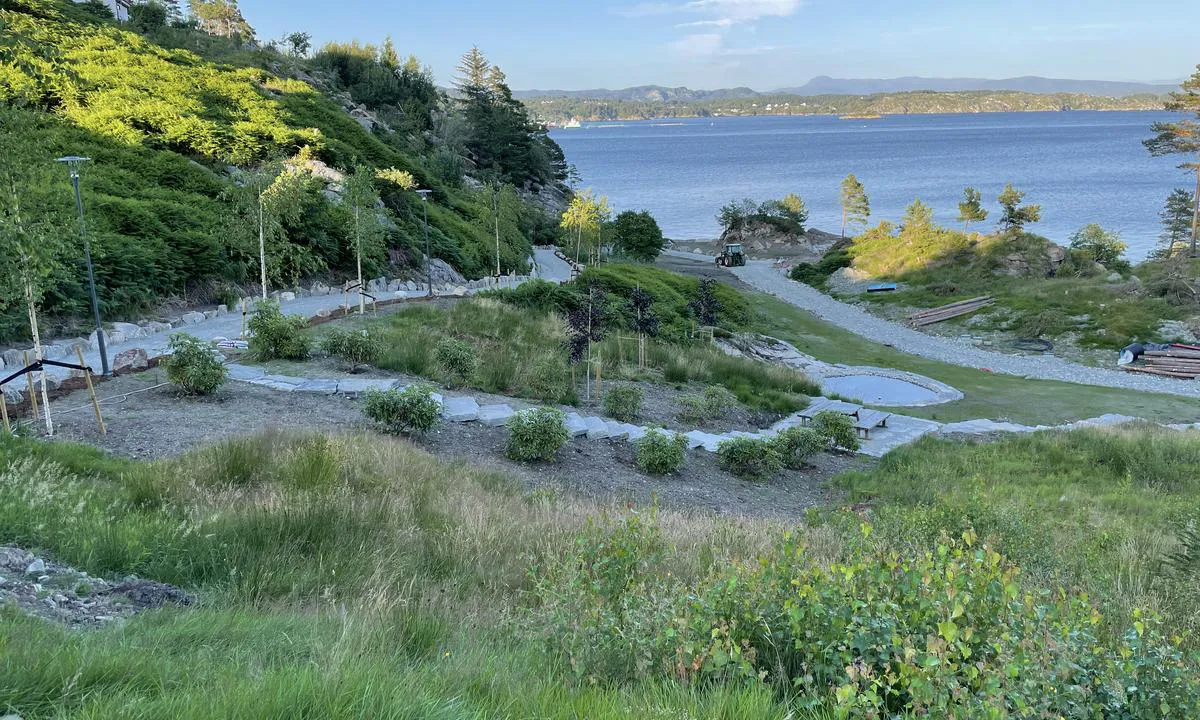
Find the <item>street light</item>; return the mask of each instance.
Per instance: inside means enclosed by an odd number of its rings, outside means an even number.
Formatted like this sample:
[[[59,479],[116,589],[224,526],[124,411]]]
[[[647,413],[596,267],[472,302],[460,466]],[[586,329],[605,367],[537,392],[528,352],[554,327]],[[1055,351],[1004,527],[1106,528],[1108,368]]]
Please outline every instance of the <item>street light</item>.
[[[433,191],[426,189],[422,189],[415,191],[421,196],[423,203],[424,225],[425,253],[425,267],[426,271],[428,288],[427,293],[431,298],[433,294],[431,272],[429,236],[428,229],[428,221],[427,202],[429,194]]]
[[[80,175],[79,170],[83,163],[91,158],[76,156],[67,156],[54,160],[66,165],[69,169],[75,196],[88,276],[90,296],[96,330],[98,348],[101,360],[102,375],[109,376],[109,365],[106,346],[105,335],[102,328],[101,317],[94,276],[94,271],[89,242],[87,237],[83,206],[79,187]]]

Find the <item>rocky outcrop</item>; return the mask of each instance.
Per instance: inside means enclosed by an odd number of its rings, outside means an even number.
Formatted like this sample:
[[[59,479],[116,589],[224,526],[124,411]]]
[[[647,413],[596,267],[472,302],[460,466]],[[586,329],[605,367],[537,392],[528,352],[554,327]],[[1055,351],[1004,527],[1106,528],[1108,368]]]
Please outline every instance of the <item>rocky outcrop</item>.
[[[766,255],[770,255],[772,251],[806,249],[818,254],[823,254],[838,240],[838,236],[812,229],[800,234],[787,231],[776,225],[766,221],[751,218],[738,225],[736,228],[725,231],[720,238],[720,244],[733,243],[741,243],[747,252]]]

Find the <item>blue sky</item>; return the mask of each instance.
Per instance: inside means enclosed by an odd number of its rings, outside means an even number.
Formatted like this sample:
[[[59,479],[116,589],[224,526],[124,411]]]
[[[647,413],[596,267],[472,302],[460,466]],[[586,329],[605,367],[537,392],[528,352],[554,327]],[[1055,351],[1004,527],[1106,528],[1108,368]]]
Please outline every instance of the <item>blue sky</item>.
[[[842,77],[947,76],[1003,77],[1027,75],[1089,79],[1164,81],[1184,78],[1200,60],[1193,33],[1200,24],[1200,3],[1175,0],[908,0],[594,0],[590,1],[434,0],[383,2],[376,0],[240,0],[243,11],[264,39],[296,30],[309,31],[317,44],[333,39],[380,42],[390,33],[400,53],[414,53],[433,68],[440,84],[448,82],[460,53],[475,43],[506,72],[513,89],[574,89],[656,84],[709,88],[743,85],[762,90],[802,84],[815,75]]]

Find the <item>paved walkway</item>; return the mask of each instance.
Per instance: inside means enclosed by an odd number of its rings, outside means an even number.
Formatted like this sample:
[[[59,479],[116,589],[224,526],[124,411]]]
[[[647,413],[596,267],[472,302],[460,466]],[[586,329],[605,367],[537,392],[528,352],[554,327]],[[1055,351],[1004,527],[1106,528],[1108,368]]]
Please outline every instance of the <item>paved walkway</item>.
[[[966,340],[929,335],[874,315],[856,306],[839,301],[811,287],[792,280],[766,262],[753,260],[744,267],[731,269],[738,278],[757,289],[810,312],[823,319],[869,340],[889,345],[903,352],[952,364],[1022,377],[1169,394],[1200,399],[1200,380],[1180,380],[1130,373],[1120,370],[1090,367],[1052,356],[1026,356],[1005,354],[978,348]]]
[[[572,280],[572,268],[569,263],[556,255],[553,247],[534,247],[535,275],[544,280],[561,283]]]

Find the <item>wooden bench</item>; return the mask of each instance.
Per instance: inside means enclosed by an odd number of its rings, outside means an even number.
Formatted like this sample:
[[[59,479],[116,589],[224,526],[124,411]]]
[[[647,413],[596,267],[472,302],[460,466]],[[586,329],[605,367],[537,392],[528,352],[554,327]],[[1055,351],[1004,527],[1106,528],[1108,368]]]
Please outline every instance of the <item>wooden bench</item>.
[[[855,422],[854,426],[859,435],[865,439],[869,439],[869,433],[877,427],[886,427],[888,419],[891,417],[891,413],[873,410],[861,409],[855,415]]]

